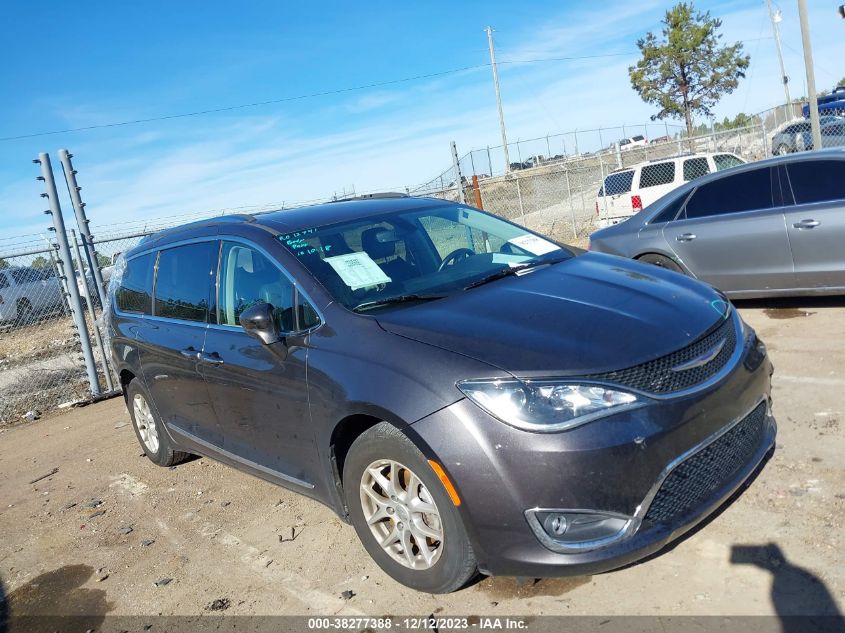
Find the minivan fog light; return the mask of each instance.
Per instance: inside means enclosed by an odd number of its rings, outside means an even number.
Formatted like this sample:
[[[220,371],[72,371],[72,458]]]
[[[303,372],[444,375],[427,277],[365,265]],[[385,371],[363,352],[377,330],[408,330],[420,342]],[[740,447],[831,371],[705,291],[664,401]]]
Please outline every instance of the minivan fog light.
[[[501,421],[524,430],[545,432],[558,431],[572,428],[608,413],[644,405],[646,398],[631,393],[594,384],[569,384],[551,380],[468,380],[457,383],[458,388],[477,405]]]
[[[632,517],[605,512],[531,509],[526,512],[526,517],[532,529],[543,544],[551,550],[563,552],[587,551],[608,544],[624,536]]]

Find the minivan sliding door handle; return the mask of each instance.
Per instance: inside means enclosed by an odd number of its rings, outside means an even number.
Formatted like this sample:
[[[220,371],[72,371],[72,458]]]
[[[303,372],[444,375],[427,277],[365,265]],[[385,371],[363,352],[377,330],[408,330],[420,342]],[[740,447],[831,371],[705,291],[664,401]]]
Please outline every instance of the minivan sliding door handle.
[[[810,229],[820,225],[820,221],[812,219],[805,219],[800,221],[793,224],[793,227],[799,229]]]
[[[679,235],[676,237],[676,241],[682,242],[689,241],[696,239],[697,235],[690,233],[686,233]]]

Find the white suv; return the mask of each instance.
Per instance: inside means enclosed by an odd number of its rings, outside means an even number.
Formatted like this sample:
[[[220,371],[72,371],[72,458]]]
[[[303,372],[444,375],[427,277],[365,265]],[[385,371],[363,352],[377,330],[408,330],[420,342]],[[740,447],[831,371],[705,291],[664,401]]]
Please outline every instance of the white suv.
[[[63,288],[52,268],[42,269],[25,267],[0,268],[0,323],[9,323],[15,325],[25,325],[35,318],[60,310],[63,302]]]
[[[608,175],[599,189],[595,205],[598,218],[596,224],[600,228],[621,222],[638,212],[664,195],[688,181],[715,171],[719,171],[745,163],[743,159],[731,153],[697,153],[661,158],[616,170]]]

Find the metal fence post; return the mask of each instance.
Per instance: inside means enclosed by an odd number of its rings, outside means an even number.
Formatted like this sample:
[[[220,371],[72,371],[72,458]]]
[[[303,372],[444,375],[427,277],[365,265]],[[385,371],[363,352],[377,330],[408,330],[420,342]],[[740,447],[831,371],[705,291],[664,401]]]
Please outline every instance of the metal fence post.
[[[103,340],[99,329],[96,323],[94,307],[90,294],[88,286],[88,281],[85,275],[85,267],[78,239],[75,231],[71,229],[75,257],[82,282],[82,292],[85,299],[92,322],[95,341],[100,351],[103,367],[103,373],[105,378],[107,389],[110,392],[114,390],[109,362],[107,352],[103,345]]]
[[[573,237],[576,238],[578,237],[575,219],[574,208],[574,204],[572,199],[571,186],[569,172],[568,167],[565,172],[567,191],[567,196],[569,204],[570,215],[572,224],[573,233]]]
[[[455,141],[451,141],[451,148],[456,186],[458,190],[459,202],[464,205],[466,201],[462,179],[459,160]]]
[[[85,213],[85,204],[81,199],[80,193],[81,188],[78,184],[76,178],[77,171],[73,169],[71,161],[72,155],[65,149],[60,149],[58,153],[62,165],[69,194],[77,221],[85,252],[88,265],[92,273],[101,307],[106,303],[105,288],[89,228],[89,222]]]
[[[516,185],[519,205],[522,222],[522,225],[525,226],[525,215],[522,195],[521,192],[520,179],[517,175],[516,180]]]
[[[73,263],[59,201],[49,155],[42,152],[34,162],[40,164],[42,176],[38,179],[44,181],[46,191],[42,196],[49,199],[50,208],[46,213],[52,216],[57,242],[59,246],[59,258],[64,274],[72,314],[78,333],[89,382],[91,394],[97,397],[100,393],[100,386],[79,293],[74,274]]]

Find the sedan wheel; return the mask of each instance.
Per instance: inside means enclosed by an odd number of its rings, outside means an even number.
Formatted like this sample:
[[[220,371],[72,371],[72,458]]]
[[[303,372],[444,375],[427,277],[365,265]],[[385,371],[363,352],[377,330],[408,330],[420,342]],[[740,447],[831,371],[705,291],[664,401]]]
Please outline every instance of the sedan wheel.
[[[410,569],[421,570],[429,569],[438,561],[442,552],[444,537],[440,513],[429,491],[414,472],[399,462],[385,459],[372,462],[363,473],[360,488],[360,496],[365,519],[373,535],[382,548],[393,560]]]

